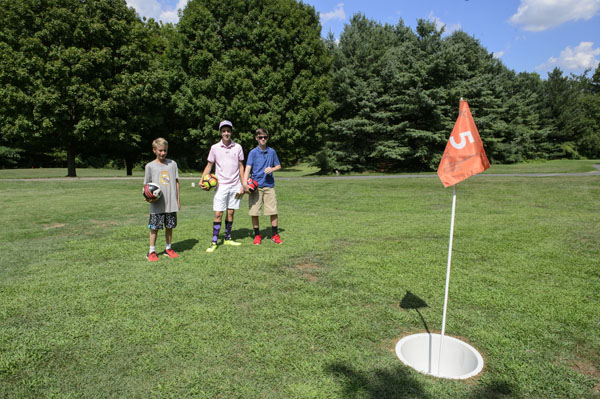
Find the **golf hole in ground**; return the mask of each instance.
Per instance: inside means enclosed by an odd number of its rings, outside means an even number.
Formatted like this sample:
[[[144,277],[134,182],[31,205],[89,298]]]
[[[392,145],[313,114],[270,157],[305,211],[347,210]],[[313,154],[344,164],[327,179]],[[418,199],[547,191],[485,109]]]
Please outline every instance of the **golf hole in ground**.
[[[442,350],[440,355],[440,334],[421,333],[407,336],[401,339],[396,346],[396,353],[399,359],[405,364],[422,373],[442,378],[457,379],[466,379],[474,376],[480,373],[483,368],[484,363],[482,358],[478,351],[468,344],[455,338],[445,335],[442,340]]]

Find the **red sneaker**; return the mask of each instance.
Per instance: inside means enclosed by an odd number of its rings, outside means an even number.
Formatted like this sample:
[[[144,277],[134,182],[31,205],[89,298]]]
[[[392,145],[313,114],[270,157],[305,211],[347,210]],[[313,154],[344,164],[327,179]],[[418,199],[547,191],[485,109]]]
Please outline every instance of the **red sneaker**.
[[[282,244],[283,242],[278,234],[276,235],[274,235],[271,239],[274,243],[278,244]]]
[[[148,261],[153,262],[158,261],[159,259],[156,253],[157,252],[152,252],[147,255],[147,257]]]
[[[177,258],[180,256],[172,249],[168,249],[166,250],[165,251],[165,255],[171,258]]]
[[[261,245],[261,243],[262,239],[260,235],[256,235],[253,242],[254,245]]]

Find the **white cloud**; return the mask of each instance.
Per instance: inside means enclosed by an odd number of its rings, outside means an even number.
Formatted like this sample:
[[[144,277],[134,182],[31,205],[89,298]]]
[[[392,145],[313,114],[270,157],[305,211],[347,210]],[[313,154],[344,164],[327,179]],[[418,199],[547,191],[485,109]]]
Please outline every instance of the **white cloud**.
[[[600,47],[593,49],[593,42],[582,42],[572,50],[568,45],[561,53],[559,57],[550,57],[547,62],[536,67],[536,70],[549,70],[558,67],[564,70],[569,71],[591,69],[595,69],[600,62],[597,57],[600,56]]]
[[[161,11],[161,7],[157,0],[126,0],[127,6],[129,7],[133,7],[140,16],[152,17],[154,18],[158,16]]]
[[[176,23],[179,21],[179,17],[177,11],[178,10],[170,10],[166,11],[162,11],[158,19],[166,23]]]
[[[541,31],[556,27],[566,22],[581,20],[588,20],[595,16],[600,10],[600,0],[521,0],[517,13],[510,17],[509,21],[516,25],[520,25],[525,31]]]
[[[159,20],[166,23],[177,23],[179,19],[178,12],[176,11],[185,7],[189,0],[178,0],[176,5],[173,7],[163,6],[156,0],[126,0],[128,6],[134,8],[141,17],[152,18],[158,21]]]
[[[444,28],[444,34],[450,34],[461,29],[462,28],[460,24],[450,24],[450,25],[445,23],[439,18],[434,15],[433,11],[430,11],[429,15],[428,16],[428,20],[429,20],[435,23],[436,28],[438,31]]]
[[[328,21],[337,19],[342,21],[346,20],[346,15],[344,9],[344,5],[343,3],[339,3],[334,10],[326,13],[320,14],[320,17],[321,23],[329,22]]]
[[[493,52],[493,57],[497,59],[499,59],[504,55],[504,51],[496,51],[498,52]]]

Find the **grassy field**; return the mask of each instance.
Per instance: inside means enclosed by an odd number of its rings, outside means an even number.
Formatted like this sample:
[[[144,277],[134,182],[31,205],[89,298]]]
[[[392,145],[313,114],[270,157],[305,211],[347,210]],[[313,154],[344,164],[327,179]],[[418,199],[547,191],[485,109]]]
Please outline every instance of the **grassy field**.
[[[493,165],[483,173],[488,174],[523,173],[583,173],[598,170],[592,166],[600,163],[600,160],[554,160],[550,161],[543,161],[505,165]],[[58,178],[66,177],[67,173],[67,168],[39,168],[35,169],[3,169],[1,179]],[[112,169],[103,169],[79,168],[76,170],[78,178],[117,177],[126,177],[126,170]],[[281,170],[277,175],[288,177],[305,177],[312,176],[318,173],[319,169],[304,163],[298,165],[287,167]],[[183,178],[200,178],[201,171],[179,172]],[[138,177],[143,178],[144,172],[141,168],[136,168],[133,172],[133,177]],[[371,173],[360,174],[363,175],[381,175],[381,173]],[[435,172],[427,172],[421,174],[435,174]]]
[[[30,179],[53,178],[62,178],[67,176],[67,168],[37,168],[35,169],[7,169],[1,170],[2,174],[1,179]],[[127,177],[125,169],[110,169],[76,168],[77,178],[122,177]],[[320,170],[307,164],[300,164],[295,166],[286,168],[278,173],[288,177],[297,177],[308,176],[316,173]],[[179,170],[181,178],[200,178],[202,171],[184,171]],[[144,170],[137,168],[133,170],[133,177],[144,178]]]
[[[0,235],[4,250],[0,260],[0,398],[13,398],[389,398],[600,398],[600,177],[495,177],[482,175],[459,184],[449,305],[446,334],[468,341],[485,357],[485,368],[479,376],[463,381],[439,379],[421,374],[400,363],[393,350],[400,337],[422,331],[440,332],[441,324],[452,192],[435,179],[321,180],[309,177],[277,181],[282,245],[252,246],[251,227],[245,202],[234,223],[234,238],[243,243],[242,247],[220,247],[212,254],[204,253],[212,233],[211,195],[182,182],[182,205],[173,245],[182,257],[150,263],[144,258],[148,248],[147,211],[138,180],[4,181],[0,193],[4,226]],[[269,236],[266,218],[261,217],[263,232]],[[157,247],[164,250],[164,237],[160,235]]]

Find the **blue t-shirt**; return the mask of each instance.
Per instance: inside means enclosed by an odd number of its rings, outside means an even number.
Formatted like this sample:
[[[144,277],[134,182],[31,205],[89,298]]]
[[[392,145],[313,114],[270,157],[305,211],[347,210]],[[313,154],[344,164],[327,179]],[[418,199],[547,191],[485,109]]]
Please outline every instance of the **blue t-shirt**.
[[[251,150],[248,156],[247,165],[252,167],[250,177],[258,182],[258,187],[274,187],[274,179],[273,174],[265,174],[264,172],[265,168],[278,166],[280,163],[275,150],[269,147],[262,151],[259,146]]]

